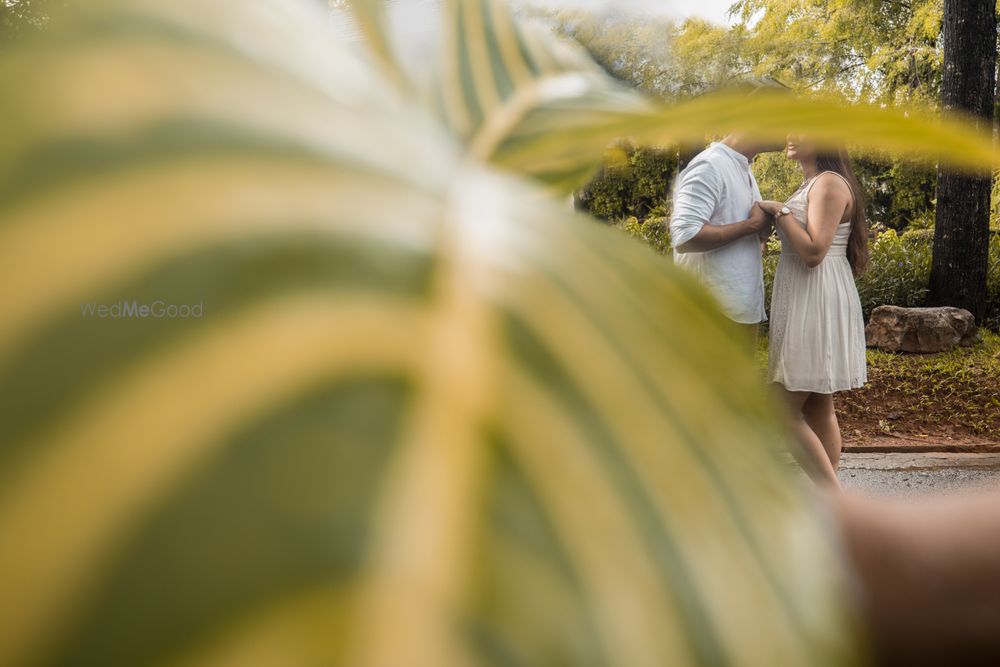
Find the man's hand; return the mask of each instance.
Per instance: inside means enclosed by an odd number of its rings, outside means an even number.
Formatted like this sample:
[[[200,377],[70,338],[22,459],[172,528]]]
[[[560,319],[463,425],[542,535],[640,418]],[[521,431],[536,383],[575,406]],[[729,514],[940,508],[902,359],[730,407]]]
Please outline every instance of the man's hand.
[[[749,218],[729,225],[704,225],[695,237],[680,246],[675,247],[675,251],[680,253],[697,252],[705,252],[717,249],[743,237],[761,234],[766,228],[769,234],[772,218],[762,207],[755,203]]]
[[[758,239],[762,244],[767,242],[771,235],[774,229],[774,224],[773,219],[761,229],[758,233]]]
[[[772,223],[772,214],[763,208],[761,201],[754,204],[749,217],[746,221],[747,225],[756,233],[759,233]]]

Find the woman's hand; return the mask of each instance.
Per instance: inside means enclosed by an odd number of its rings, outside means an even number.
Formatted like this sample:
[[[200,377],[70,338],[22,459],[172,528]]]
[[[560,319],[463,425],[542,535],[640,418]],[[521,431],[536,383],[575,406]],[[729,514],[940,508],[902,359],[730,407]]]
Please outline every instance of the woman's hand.
[[[764,200],[757,203],[771,216],[775,216],[785,204],[782,202],[768,200]]]

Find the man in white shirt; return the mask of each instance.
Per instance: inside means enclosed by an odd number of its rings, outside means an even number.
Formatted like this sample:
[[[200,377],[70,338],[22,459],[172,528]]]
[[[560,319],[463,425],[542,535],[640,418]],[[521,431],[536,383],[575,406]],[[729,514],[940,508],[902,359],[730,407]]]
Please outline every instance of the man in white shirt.
[[[675,180],[670,231],[675,263],[697,273],[717,299],[726,315],[735,322],[747,326],[755,336],[758,324],[766,319],[760,239],[770,232],[771,217],[757,205],[762,198],[749,163],[757,153],[775,149],[752,144],[743,135],[734,133],[712,144],[693,159]]]

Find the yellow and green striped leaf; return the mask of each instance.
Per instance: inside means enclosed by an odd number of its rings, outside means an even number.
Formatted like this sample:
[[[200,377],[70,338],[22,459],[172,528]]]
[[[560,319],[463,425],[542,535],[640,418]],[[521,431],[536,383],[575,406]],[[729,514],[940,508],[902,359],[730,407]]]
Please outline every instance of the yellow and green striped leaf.
[[[646,249],[545,199],[534,187],[466,160],[460,140],[403,101],[348,50],[329,43],[319,11],[291,1],[100,0],[81,7],[0,60],[0,431],[0,664],[23,665],[580,665],[846,665],[861,655],[833,548],[822,521],[779,457],[785,439],[738,337],[701,290]],[[99,317],[96,307],[129,303],[200,306],[203,317]]]

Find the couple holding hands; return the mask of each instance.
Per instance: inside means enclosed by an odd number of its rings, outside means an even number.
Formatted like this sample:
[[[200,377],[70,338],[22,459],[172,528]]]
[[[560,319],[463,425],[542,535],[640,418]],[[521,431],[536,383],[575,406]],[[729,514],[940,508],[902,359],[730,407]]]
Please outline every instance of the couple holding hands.
[[[868,258],[868,235],[862,195],[845,150],[824,151],[804,137],[789,137],[784,149],[788,158],[800,164],[804,181],[785,202],[763,201],[751,168],[751,161],[758,153],[779,150],[777,146],[761,145],[735,132],[714,143],[691,160],[675,181],[670,231],[676,264],[695,272],[715,296],[728,317],[748,330],[748,337],[755,339],[758,324],[766,319],[761,246],[775,228],[781,242],[781,254],[775,277],[770,311],[768,380],[782,392],[793,414],[795,432],[803,447],[796,455],[806,472],[819,483],[839,488],[836,474],[842,442],[833,402],[833,393],[860,387],[867,381],[864,322],[854,278],[863,272]]]

